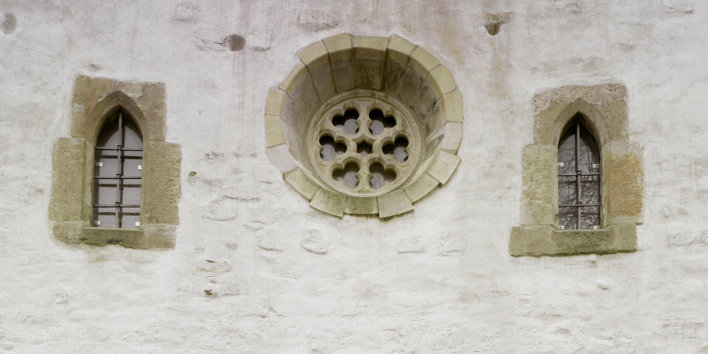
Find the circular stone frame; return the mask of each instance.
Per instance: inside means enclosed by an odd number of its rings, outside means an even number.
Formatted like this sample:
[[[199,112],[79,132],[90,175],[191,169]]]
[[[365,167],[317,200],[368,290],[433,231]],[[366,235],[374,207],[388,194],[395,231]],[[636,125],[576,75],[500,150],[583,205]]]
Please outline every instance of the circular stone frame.
[[[338,217],[344,214],[371,215],[387,218],[411,211],[413,204],[450,179],[460,162],[457,152],[461,142],[463,116],[462,97],[449,70],[425,49],[395,35],[388,38],[356,36],[344,33],[314,43],[298,51],[299,62],[280,86],[269,91],[265,109],[266,152],[272,163],[279,168],[288,184],[310,201],[311,207]]]

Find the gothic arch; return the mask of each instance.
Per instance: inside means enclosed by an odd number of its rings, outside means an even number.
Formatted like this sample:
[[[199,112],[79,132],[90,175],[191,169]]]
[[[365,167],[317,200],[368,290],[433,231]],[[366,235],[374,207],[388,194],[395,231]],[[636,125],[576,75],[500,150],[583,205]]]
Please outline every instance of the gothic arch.
[[[121,109],[137,124],[144,141],[150,141],[150,134],[149,123],[142,111],[134,101],[124,93],[120,91],[114,91],[96,103],[89,113],[88,118],[85,124],[85,132],[90,133],[85,136],[88,141],[95,144],[101,129],[108,118],[117,110]]]

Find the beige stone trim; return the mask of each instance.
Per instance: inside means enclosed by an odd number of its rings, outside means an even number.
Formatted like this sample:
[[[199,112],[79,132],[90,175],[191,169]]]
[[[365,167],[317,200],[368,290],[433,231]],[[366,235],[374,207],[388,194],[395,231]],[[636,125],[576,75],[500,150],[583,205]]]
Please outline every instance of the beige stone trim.
[[[289,75],[282,83],[280,87],[282,89],[286,92],[298,109],[304,116],[308,116],[315,112],[320,105],[321,101],[316,90],[311,76],[302,62],[298,62]]]
[[[301,50],[297,54],[300,59],[306,66],[313,80],[313,82],[320,98],[326,97],[329,92],[335,91],[334,82],[328,53],[322,41],[318,41]]]
[[[285,173],[289,172],[297,168],[298,166],[290,152],[286,144],[282,144],[271,147],[266,148],[266,154],[272,164],[278,168],[280,172]]]
[[[406,213],[413,210],[413,204],[404,191],[400,190],[383,195],[377,197],[378,201],[379,217],[386,218]]]
[[[348,91],[356,87],[356,78],[355,69],[352,63],[352,40],[349,34],[345,33],[324,39],[323,42],[328,50],[332,73],[337,93]]]
[[[294,189],[304,197],[308,200],[312,200],[317,191],[322,188],[305,172],[301,168],[297,168],[293,170],[284,174],[284,178],[287,183]]]
[[[431,82],[435,83],[435,89],[436,95],[435,100],[439,99],[443,95],[451,92],[456,89],[456,84],[451,72],[446,66],[440,65],[430,71],[430,75],[432,78]]]
[[[49,218],[56,238],[68,243],[84,243],[97,245],[118,244],[134,248],[174,248],[176,227],[179,222],[178,205],[181,194],[180,168],[181,162],[181,153],[179,145],[165,142],[165,86],[160,83],[123,82],[102,78],[92,78],[85,76],[78,76],[75,81],[74,92],[72,97],[71,130],[72,138],[59,138],[54,147],[52,189],[49,210]],[[136,229],[109,229],[92,227],[93,210],[92,205],[94,162],[94,145],[105,119],[117,109],[121,109],[131,116],[140,128],[143,139],[143,171],[141,197],[140,227]]]
[[[270,115],[281,116],[284,112],[284,107],[286,100],[286,93],[282,89],[276,88],[271,88],[268,93],[265,110],[266,115]]]
[[[454,172],[461,161],[461,160],[458,156],[443,150],[437,152],[428,168],[427,173],[429,174],[442,184],[446,184]]]
[[[636,225],[632,223],[612,224],[607,229],[595,230],[560,230],[550,225],[524,225],[512,228],[512,235],[509,248],[511,256],[575,255],[573,254],[631,252],[636,250]]]
[[[340,217],[342,216],[346,205],[347,196],[342,194],[324,189],[320,189],[314,195],[310,203],[312,207],[325,213]]]
[[[92,143],[109,112],[119,106],[129,112],[139,126],[144,140],[156,140],[160,141],[165,139],[165,116],[166,108],[164,100],[165,94],[164,84],[156,83],[122,82],[104,78],[94,78],[81,75],[76,77],[72,99],[71,133],[73,137],[84,138]],[[149,121],[146,117],[150,117]]]
[[[388,38],[374,37],[365,37],[355,36],[352,38],[353,44],[353,56],[355,61],[355,65],[357,73],[357,88],[362,89],[381,90],[383,83],[384,68],[386,48],[388,43]]]
[[[445,122],[453,122],[462,123],[463,119],[463,115],[462,96],[459,91],[455,91],[444,94],[438,103],[442,106],[443,118]]]
[[[643,178],[640,147],[629,142],[626,90],[621,84],[612,83],[592,86],[567,86],[546,91],[534,96],[534,143],[524,147],[522,155],[523,179],[521,225],[512,229],[510,241],[510,253],[515,256],[528,255],[564,255],[584,253],[602,253],[636,251],[636,224],[640,223],[643,198]],[[557,152],[559,139],[569,120],[578,113],[582,114],[586,124],[597,140],[601,154],[602,171],[601,182],[601,214],[602,226],[600,230],[588,230],[566,231],[558,230],[558,207]]]
[[[389,38],[358,36],[343,33],[311,44],[297,52],[299,61],[278,88],[271,89],[266,100],[265,115],[266,152],[270,160],[284,175],[285,181],[299,193],[309,200],[312,207],[332,215],[350,214],[389,217],[411,211],[413,204],[450,179],[460,161],[457,152],[461,144],[463,115],[462,95],[458,90],[451,72],[430,52],[397,35]],[[315,118],[330,102],[346,95],[369,90],[375,96],[382,94],[409,107],[407,114],[419,120],[420,142],[414,146],[421,154],[409,153],[414,169],[409,177],[397,171],[397,176],[404,176],[395,186],[378,194],[360,195],[356,192],[344,192],[320,179],[319,172],[314,171],[312,155],[320,146],[313,147],[309,131]],[[363,170],[358,177],[364,179],[371,174]],[[349,147],[344,155],[349,156],[355,152]]]
[[[348,197],[347,200],[344,212],[348,214],[359,215],[371,215],[379,213],[378,205],[378,201],[376,197],[364,197],[360,198],[354,197]]]
[[[411,184],[404,189],[410,200],[414,203],[426,196],[440,185],[439,181],[433,177],[427,174],[423,174]]]
[[[278,145],[285,144],[286,142],[281,120],[280,116],[266,115],[265,118],[266,143],[266,147],[272,147]]]

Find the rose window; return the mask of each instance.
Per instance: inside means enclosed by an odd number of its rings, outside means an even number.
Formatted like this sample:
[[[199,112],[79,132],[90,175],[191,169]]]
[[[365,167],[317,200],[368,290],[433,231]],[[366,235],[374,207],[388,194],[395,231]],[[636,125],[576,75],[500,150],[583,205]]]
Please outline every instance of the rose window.
[[[449,70],[427,51],[398,36],[388,38],[355,36],[341,34],[312,44],[298,51],[300,62],[278,88],[271,89],[266,102],[266,151],[270,159],[283,173],[285,181],[308,200],[313,208],[337,216],[345,214],[373,215],[386,218],[411,211],[413,204],[450,179],[460,161],[457,153],[462,137],[462,97]]]
[[[380,195],[392,190],[406,181],[415,168],[421,145],[419,127],[412,119],[412,115],[403,105],[388,98],[373,98],[380,95],[375,92],[359,91],[353,94],[347,93],[336,97],[322,107],[321,111],[313,121],[307,138],[310,155],[310,163],[317,174],[327,185],[344,194],[356,196],[369,196]]]

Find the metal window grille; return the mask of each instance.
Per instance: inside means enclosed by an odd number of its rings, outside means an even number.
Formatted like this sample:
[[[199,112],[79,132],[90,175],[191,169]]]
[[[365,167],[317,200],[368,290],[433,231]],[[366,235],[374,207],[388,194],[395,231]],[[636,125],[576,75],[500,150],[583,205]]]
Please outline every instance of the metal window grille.
[[[576,115],[570,125],[561,138],[558,150],[558,179],[559,227],[566,230],[575,229],[597,229],[601,227],[601,186],[600,182],[601,172],[600,154],[597,143],[587,128],[583,125],[581,116]]]
[[[138,128],[131,118],[120,110],[108,119],[102,128],[96,144],[95,159],[93,205],[93,218],[95,226],[110,228],[132,228],[140,226],[140,217],[143,146],[142,138]]]

